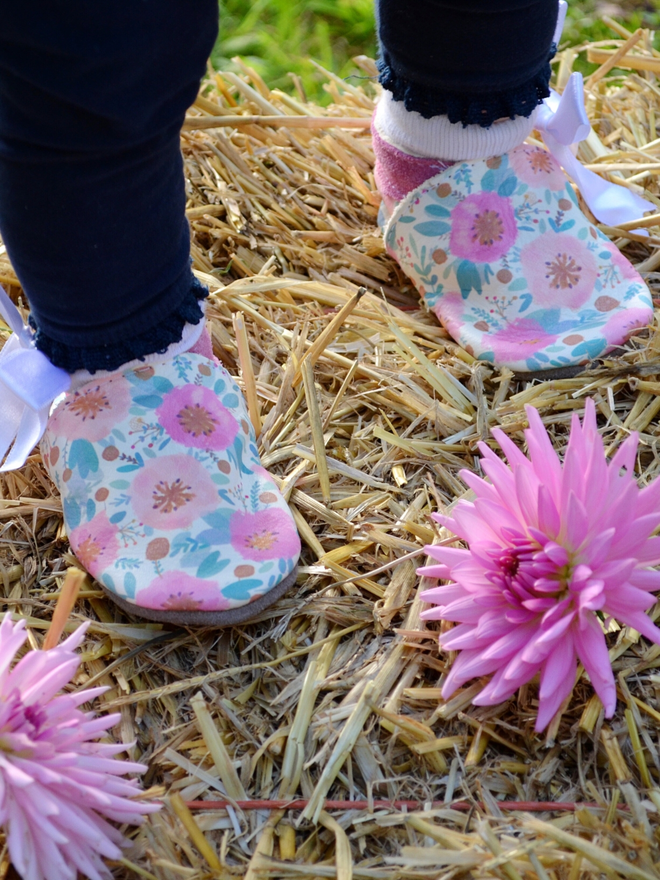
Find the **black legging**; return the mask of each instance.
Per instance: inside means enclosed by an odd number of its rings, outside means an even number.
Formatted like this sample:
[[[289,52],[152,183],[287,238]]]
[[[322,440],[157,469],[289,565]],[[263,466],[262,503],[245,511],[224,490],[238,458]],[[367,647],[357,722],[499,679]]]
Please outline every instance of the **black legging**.
[[[558,14],[558,0],[377,0],[378,31],[381,47],[380,82],[410,109],[420,112],[423,116],[448,115],[450,121],[489,126],[500,117],[529,116],[537,104],[549,94],[550,59],[554,53],[552,42]]]
[[[217,0],[0,0],[0,233],[30,303],[39,348],[63,369],[113,369],[130,359],[163,349],[180,338],[184,323],[201,320],[199,300],[204,294],[189,268],[189,232],[184,213],[185,194],[178,134],[187,108],[194,100],[217,32]],[[486,113],[529,115],[547,81],[548,59],[558,0],[453,0],[379,0],[382,82],[410,107],[429,116],[471,106],[483,125]],[[504,96],[498,105],[491,100],[494,94]]]

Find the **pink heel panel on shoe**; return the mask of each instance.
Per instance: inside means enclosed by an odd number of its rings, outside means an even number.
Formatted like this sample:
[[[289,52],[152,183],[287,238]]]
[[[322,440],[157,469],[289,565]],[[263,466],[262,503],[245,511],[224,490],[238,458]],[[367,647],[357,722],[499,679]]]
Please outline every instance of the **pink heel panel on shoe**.
[[[430,178],[454,164],[440,159],[431,159],[412,156],[405,153],[383,140],[372,123],[372,138],[376,162],[374,170],[374,175],[378,189],[385,201],[388,212],[392,210],[395,202],[399,201]]]

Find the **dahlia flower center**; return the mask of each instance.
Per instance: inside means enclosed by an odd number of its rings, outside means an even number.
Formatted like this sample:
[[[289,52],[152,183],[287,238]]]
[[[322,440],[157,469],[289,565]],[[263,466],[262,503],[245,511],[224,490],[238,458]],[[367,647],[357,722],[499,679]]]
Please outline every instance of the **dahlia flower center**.
[[[553,545],[551,556],[540,545],[527,541],[519,546],[511,546],[501,549],[495,554],[496,570],[492,580],[502,588],[508,601],[517,606],[521,605],[531,610],[542,610],[539,601],[546,606],[549,599],[553,604],[569,597],[571,593],[578,592],[584,584],[585,576],[584,566],[578,566],[570,553],[563,548]]]

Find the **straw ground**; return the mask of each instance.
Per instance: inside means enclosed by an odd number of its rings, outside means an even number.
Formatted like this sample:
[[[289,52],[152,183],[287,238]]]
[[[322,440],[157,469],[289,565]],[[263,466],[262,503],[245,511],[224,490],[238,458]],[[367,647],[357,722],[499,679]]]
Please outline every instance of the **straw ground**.
[[[209,317],[216,354],[245,387],[264,460],[290,502],[305,545],[297,586],[254,624],[221,631],[176,629],[126,618],[89,579],[83,585],[66,627],[91,619],[77,685],[108,684],[100,708],[122,712],[114,737],[133,744],[130,754],[150,765],[144,785],[165,807],[132,835],[132,847],[112,870],[120,878],[333,878],[365,880],[482,877],[576,880],[581,877],[659,878],[660,774],[657,727],[660,720],[660,650],[625,628],[607,636],[619,686],[619,710],[608,723],[584,674],[544,738],[533,734],[538,689],[533,683],[504,705],[480,710],[469,704],[478,682],[443,703],[438,689],[453,657],[439,654],[435,627],[421,622],[416,572],[425,544],[448,538],[428,517],[433,510],[449,508],[466,491],[457,473],[462,467],[479,468],[475,445],[497,424],[522,445],[526,403],[537,406],[559,452],[564,449],[570,417],[593,396],[607,447],[613,451],[632,429],[641,432],[638,477],[644,483],[659,474],[660,338],[656,324],[573,380],[518,383],[510,372],[478,362],[446,336],[381,246],[368,126],[377,87],[355,87],[328,74],[329,107],[321,108],[272,90],[245,66],[240,74],[211,74],[188,119],[183,135],[195,269],[210,288]],[[622,229],[606,229],[658,290],[660,280],[660,141],[658,137],[660,56],[644,32],[634,41],[615,24],[612,41],[588,49],[603,67],[588,82],[588,108],[595,130],[580,149],[583,160],[618,184],[644,192],[658,207],[645,236]],[[0,508],[0,581],[5,612],[28,618],[32,647],[43,644],[68,566],[73,565],[62,524],[61,505],[36,452],[21,472],[2,476]],[[0,255],[0,277],[18,303],[22,294],[6,257]],[[576,55],[570,48],[557,59],[557,83],[565,85]],[[373,61],[359,60],[366,76],[374,76]],[[614,51],[623,74],[608,72]]]

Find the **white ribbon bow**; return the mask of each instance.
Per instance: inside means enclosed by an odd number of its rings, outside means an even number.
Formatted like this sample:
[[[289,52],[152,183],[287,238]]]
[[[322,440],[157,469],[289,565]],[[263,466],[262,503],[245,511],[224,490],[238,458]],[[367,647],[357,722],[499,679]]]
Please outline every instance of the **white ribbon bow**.
[[[585,111],[582,73],[574,72],[561,96],[553,90],[540,107],[535,124],[550,152],[578,186],[586,203],[597,220],[609,226],[613,226],[640,219],[644,212],[657,210],[655,205],[622,186],[610,182],[584,167],[573,154],[569,146],[588,138],[591,127]],[[648,234],[647,230],[640,229],[641,234]]]
[[[0,314],[13,332],[0,352],[0,461],[7,455],[0,472],[12,470],[22,466],[32,450],[42,437],[46,427],[52,402],[70,387],[70,375],[52,364],[44,354],[35,348],[32,332],[23,322],[19,312],[4,290],[0,286]]]

